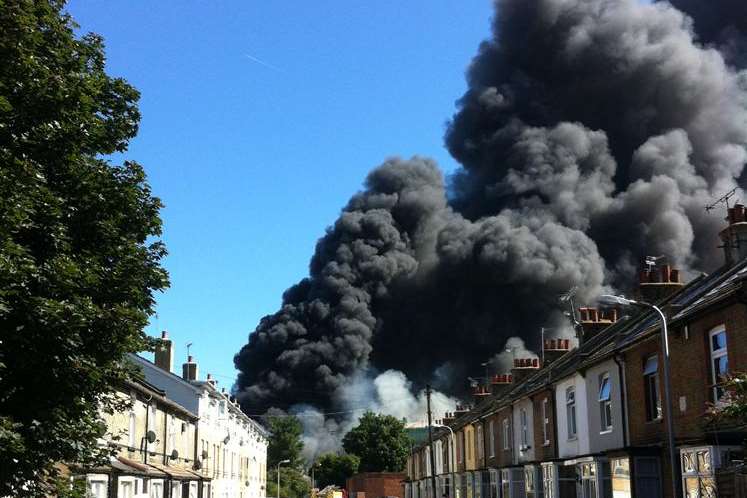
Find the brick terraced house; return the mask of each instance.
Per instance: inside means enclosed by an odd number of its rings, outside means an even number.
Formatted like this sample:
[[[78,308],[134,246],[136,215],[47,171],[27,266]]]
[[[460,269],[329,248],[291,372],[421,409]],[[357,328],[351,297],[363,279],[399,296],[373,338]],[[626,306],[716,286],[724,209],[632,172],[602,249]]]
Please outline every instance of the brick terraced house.
[[[513,371],[500,373],[474,389],[474,406],[460,406],[455,413],[447,413],[441,423],[452,429],[437,428],[433,435],[443,454],[443,463],[436,471],[437,498],[673,498],[672,482],[676,479],[679,497],[728,497],[727,469],[740,460],[747,432],[726,422],[715,423],[706,414],[711,405],[725,402],[722,380],[727,373],[747,370],[747,212],[742,204],[728,209],[728,225],[721,233],[725,258],[724,265],[712,274],[699,276],[684,285],[679,271],[666,264],[650,264],[640,272],[635,299],[657,305],[667,317],[671,367],[671,408],[665,404],[660,319],[652,309],[635,307],[603,309],[580,307],[573,317],[576,336],[545,339],[541,358],[515,358]],[[407,464],[404,498],[432,498],[427,442],[414,447]],[[668,450],[667,409],[672,411],[677,468],[672,470]]]

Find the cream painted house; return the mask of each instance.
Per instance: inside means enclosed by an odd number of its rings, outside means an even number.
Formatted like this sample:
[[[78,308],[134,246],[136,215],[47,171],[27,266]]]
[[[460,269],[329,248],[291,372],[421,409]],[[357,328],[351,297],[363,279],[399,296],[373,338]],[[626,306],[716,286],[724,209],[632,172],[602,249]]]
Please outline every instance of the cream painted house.
[[[134,379],[125,383],[116,394],[124,401],[129,401],[130,408],[110,414],[101,413],[107,425],[107,432],[101,443],[112,447],[116,452],[109,465],[87,470],[85,477],[91,498],[200,498],[200,491],[206,484],[209,488],[209,479],[198,472],[199,464],[195,458],[196,446],[197,416],[166,397],[164,392],[142,380]]]
[[[196,457],[200,475],[209,482],[204,483],[201,498],[266,498],[266,469],[268,433],[262,426],[242,412],[239,406],[225,390],[219,390],[209,374],[207,380],[198,380],[198,368],[191,356],[183,365],[181,377],[173,373],[173,346],[165,331],[161,339],[163,347],[155,353],[155,363],[134,354],[131,359],[141,370],[146,380],[164,391],[167,397],[198,416],[196,441],[197,447]]]

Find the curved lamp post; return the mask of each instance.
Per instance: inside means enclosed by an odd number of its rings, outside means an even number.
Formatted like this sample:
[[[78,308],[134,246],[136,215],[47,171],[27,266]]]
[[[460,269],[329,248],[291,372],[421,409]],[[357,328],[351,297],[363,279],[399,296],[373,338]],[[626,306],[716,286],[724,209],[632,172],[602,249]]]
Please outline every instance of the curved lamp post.
[[[599,304],[607,306],[636,306],[651,309],[657,313],[661,323],[661,340],[663,347],[664,393],[665,396],[668,444],[670,459],[670,463],[672,474],[672,481],[673,497],[680,497],[679,491],[680,477],[678,470],[678,459],[675,454],[674,429],[672,410],[670,369],[670,353],[669,348],[666,316],[658,307],[650,303],[628,299],[622,296],[608,295],[602,295],[598,300]]]
[[[277,465],[277,498],[280,498],[280,467],[281,465],[286,463],[290,463],[290,460],[286,459],[285,460],[281,460]]]

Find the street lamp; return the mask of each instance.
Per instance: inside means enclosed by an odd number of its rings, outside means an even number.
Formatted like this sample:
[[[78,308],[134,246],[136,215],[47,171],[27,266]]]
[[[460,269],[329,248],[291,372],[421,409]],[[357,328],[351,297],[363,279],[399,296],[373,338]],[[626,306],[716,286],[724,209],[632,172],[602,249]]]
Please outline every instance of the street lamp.
[[[281,465],[286,463],[290,463],[290,460],[286,459],[285,460],[281,460],[277,465],[277,498],[280,498],[280,467]]]
[[[455,486],[454,480],[455,470],[455,440],[455,436],[454,432],[451,427],[447,425],[437,424],[433,424],[433,427],[442,428],[447,428],[451,435],[450,453],[450,461],[449,466],[451,477],[451,487]],[[451,492],[450,491],[450,496],[453,496]]]
[[[666,406],[666,417],[668,429],[668,443],[670,458],[670,464],[672,471],[672,480],[673,496],[680,496],[679,491],[680,478],[678,471],[678,459],[675,455],[674,426],[673,422],[671,392],[670,365],[670,353],[669,348],[666,316],[658,307],[650,303],[628,299],[622,296],[608,295],[603,295],[598,299],[598,303],[605,306],[637,306],[650,309],[654,311],[658,314],[661,324],[661,339],[663,346],[663,359],[665,402]]]

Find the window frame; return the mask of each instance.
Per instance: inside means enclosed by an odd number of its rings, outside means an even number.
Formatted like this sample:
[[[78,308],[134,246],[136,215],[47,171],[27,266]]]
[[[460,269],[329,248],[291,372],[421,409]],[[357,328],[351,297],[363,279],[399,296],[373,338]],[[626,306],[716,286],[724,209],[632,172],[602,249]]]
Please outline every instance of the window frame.
[[[492,418],[489,422],[489,428],[490,438],[489,445],[490,457],[495,457],[495,426],[494,422],[495,422]]]
[[[577,439],[577,432],[578,428],[577,426],[575,386],[570,386],[565,389],[566,401],[566,420],[567,436],[568,440],[573,440]]]
[[[526,447],[529,445],[528,422],[528,417],[526,408],[520,408],[519,412],[520,418],[520,441],[522,447]]]
[[[478,424],[475,431],[476,444],[477,448],[477,460],[483,460],[485,456],[484,439],[484,433],[483,429],[482,424]]]
[[[546,446],[550,444],[549,435],[549,398],[545,397],[542,402],[542,414],[543,436],[543,444]]]
[[[725,326],[722,324],[710,330],[708,338],[710,358],[709,367],[712,385],[711,392],[711,398],[714,403],[718,403],[722,402],[725,391],[718,385],[723,381],[719,381],[714,362],[719,359],[726,358],[726,363],[727,367],[726,371],[727,375],[729,370],[728,365],[728,338]],[[724,337],[724,347],[717,350],[714,349],[713,338],[722,333]]]
[[[654,354],[646,357],[643,363],[643,374],[644,386],[646,422],[653,422],[661,420],[663,415],[658,366],[658,355]],[[650,362],[656,362],[655,370],[651,371],[648,366]]]
[[[599,382],[598,399],[600,411],[600,433],[604,433],[611,432],[613,428],[612,417],[612,380],[609,372],[603,372],[599,377]],[[606,394],[604,394],[605,387],[606,385]]]
[[[503,444],[503,450],[511,450],[512,446],[511,441],[512,440],[510,428],[510,422],[508,416],[502,420]]]

